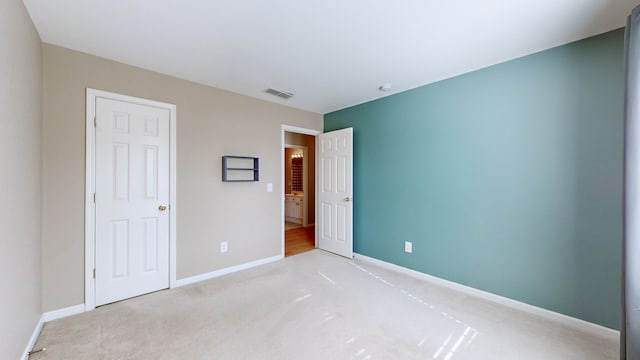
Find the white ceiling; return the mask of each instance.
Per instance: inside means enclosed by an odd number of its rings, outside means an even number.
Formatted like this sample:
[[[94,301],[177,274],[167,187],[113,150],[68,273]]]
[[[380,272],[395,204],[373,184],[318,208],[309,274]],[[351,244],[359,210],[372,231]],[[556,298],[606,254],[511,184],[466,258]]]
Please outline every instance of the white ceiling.
[[[42,41],[234,92],[319,113],[330,112],[611,30],[624,26],[629,12],[640,0],[288,0],[24,0]],[[263,92],[270,87],[294,93],[293,99],[285,100]],[[377,90],[384,83],[392,83],[392,91],[384,93]]]

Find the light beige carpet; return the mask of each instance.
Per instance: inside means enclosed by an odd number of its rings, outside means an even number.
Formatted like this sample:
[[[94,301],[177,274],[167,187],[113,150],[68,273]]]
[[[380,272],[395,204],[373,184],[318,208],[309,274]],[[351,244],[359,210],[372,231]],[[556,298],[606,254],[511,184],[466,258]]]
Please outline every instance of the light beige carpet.
[[[589,360],[617,359],[618,342],[614,334],[603,336],[577,331],[563,324],[549,321],[360,261],[335,256],[319,250],[314,250],[284,260],[185,287],[155,293],[102,307],[90,312],[46,323],[36,345],[48,349],[31,357],[35,360],[56,359],[393,359],[480,360],[484,359]]]

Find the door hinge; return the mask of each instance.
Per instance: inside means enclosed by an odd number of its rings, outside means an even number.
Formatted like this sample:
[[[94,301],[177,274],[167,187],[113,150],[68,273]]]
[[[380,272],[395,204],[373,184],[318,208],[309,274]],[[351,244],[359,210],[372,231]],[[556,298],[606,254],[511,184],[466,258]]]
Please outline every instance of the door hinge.
[[[93,202],[96,203],[96,194],[94,191],[93,196]]]
[[[93,272],[93,277],[95,280],[96,276],[96,270],[94,267]]]
[[[94,128],[97,128],[97,116],[94,116]]]

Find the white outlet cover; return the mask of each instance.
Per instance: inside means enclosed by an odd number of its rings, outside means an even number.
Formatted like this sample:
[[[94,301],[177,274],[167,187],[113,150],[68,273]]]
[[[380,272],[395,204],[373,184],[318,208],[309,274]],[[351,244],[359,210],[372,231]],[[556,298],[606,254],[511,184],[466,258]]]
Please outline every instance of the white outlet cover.
[[[405,252],[410,253],[412,253],[412,242],[405,242]]]
[[[220,247],[220,252],[222,252],[223,253],[228,251],[228,244],[225,240],[225,242],[221,242]]]

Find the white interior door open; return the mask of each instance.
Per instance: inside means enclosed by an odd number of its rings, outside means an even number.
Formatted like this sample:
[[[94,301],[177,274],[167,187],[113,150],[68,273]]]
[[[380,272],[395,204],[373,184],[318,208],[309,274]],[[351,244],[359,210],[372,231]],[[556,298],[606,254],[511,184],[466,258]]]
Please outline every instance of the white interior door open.
[[[317,160],[318,178],[317,182],[318,216],[318,248],[349,258],[353,257],[353,144],[353,128],[347,128],[318,135],[317,140]]]
[[[96,101],[95,206],[95,306],[101,305],[155,291],[169,287],[169,182],[170,110],[98,97]]]

